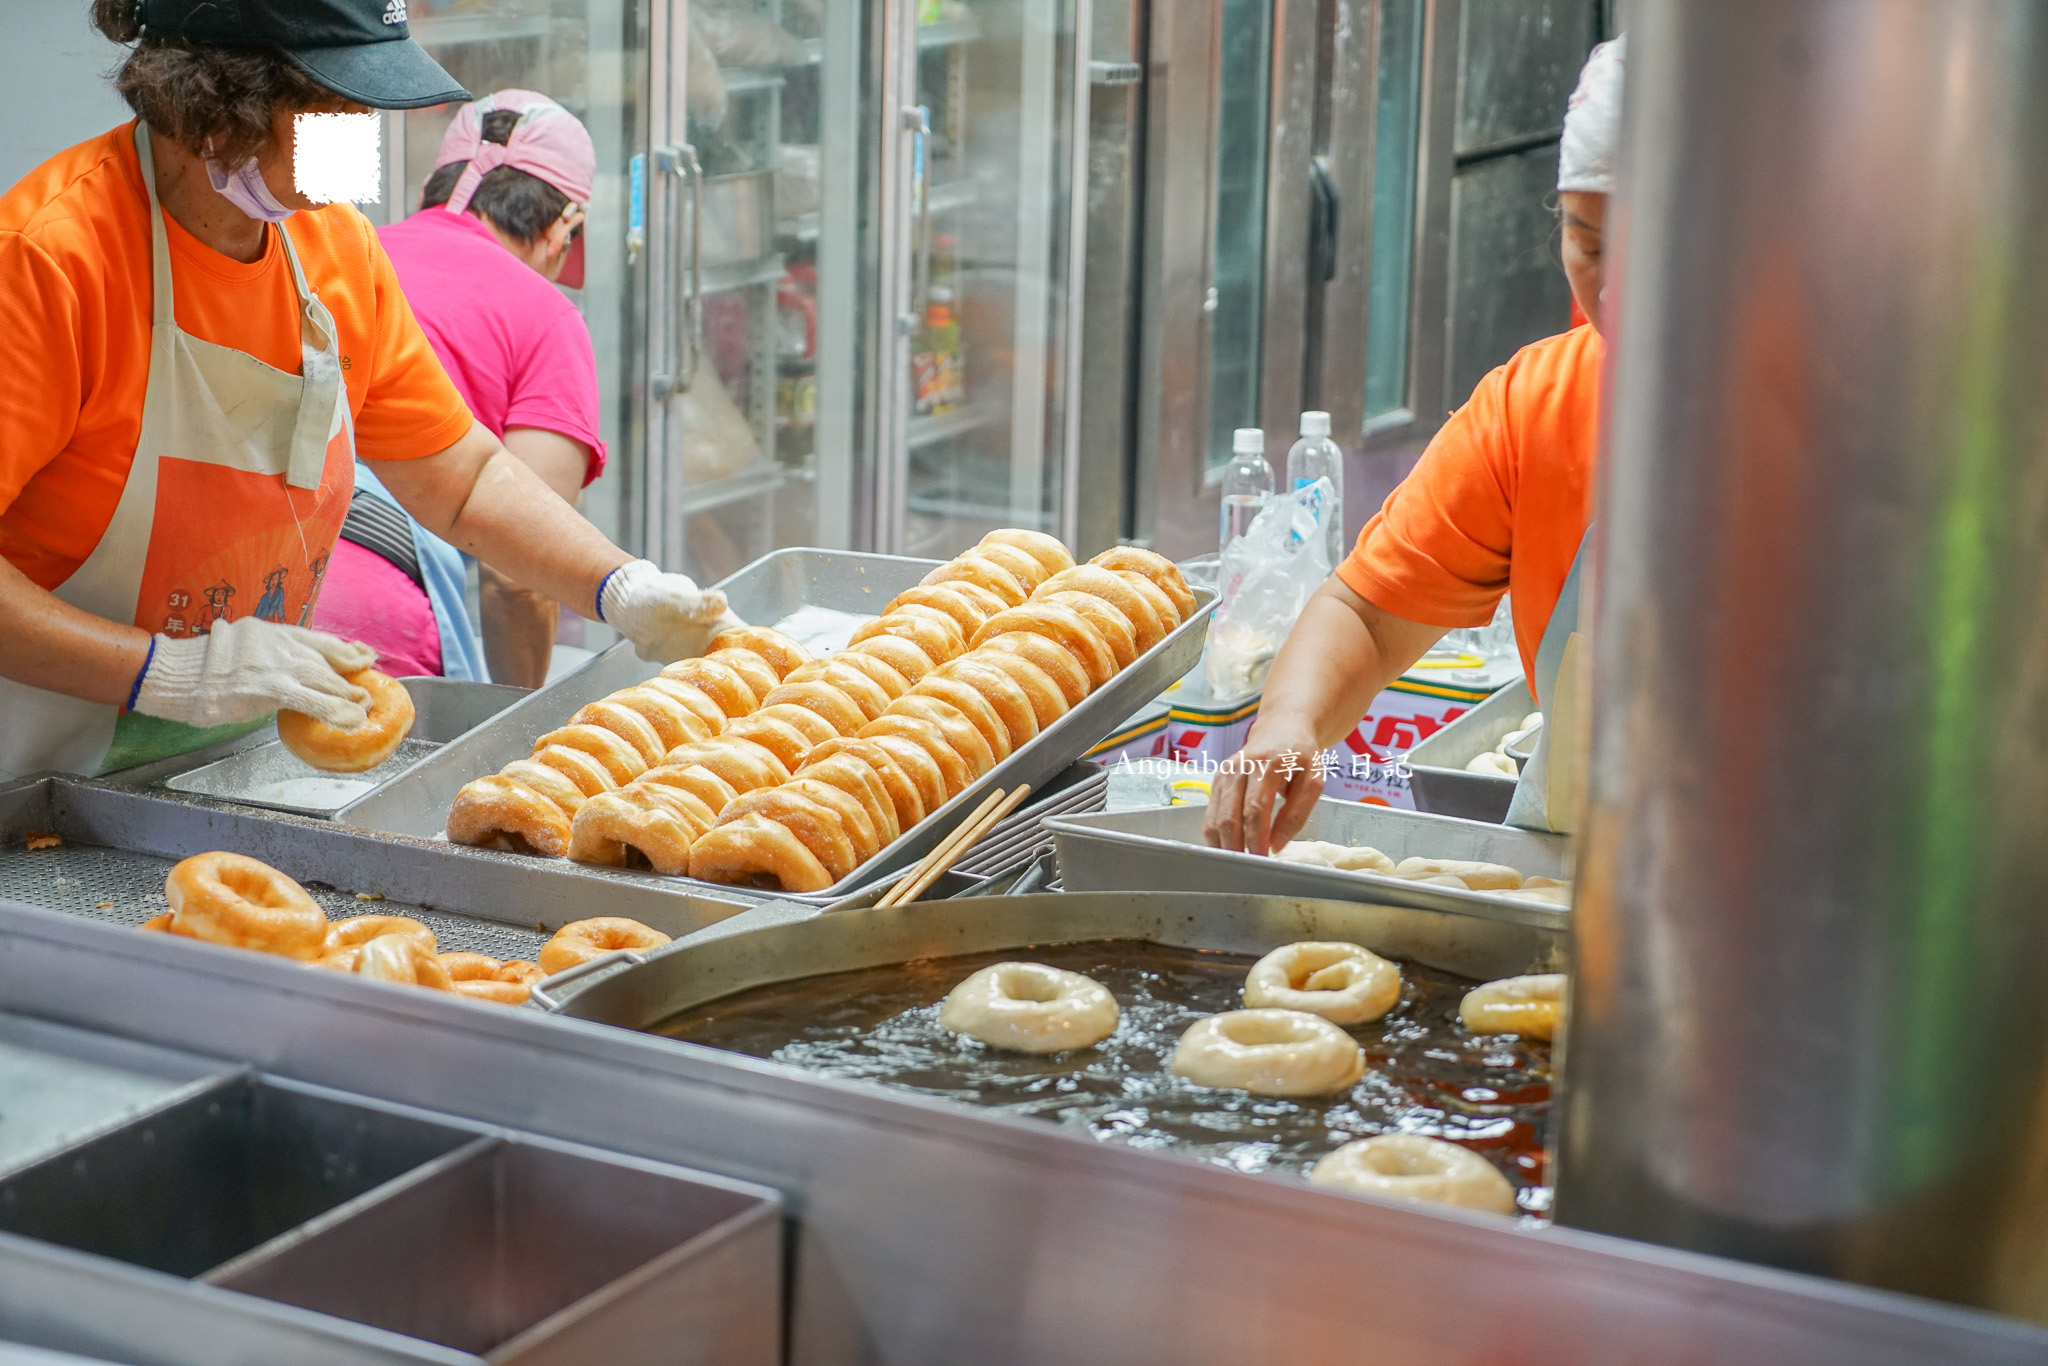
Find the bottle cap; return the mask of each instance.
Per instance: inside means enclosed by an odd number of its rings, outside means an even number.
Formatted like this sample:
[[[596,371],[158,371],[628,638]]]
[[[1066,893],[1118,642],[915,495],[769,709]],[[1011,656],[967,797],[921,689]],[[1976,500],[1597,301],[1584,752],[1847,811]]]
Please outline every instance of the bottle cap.
[[[1304,437],[1327,437],[1331,429],[1330,414],[1322,411],[1305,411],[1300,416],[1300,435]]]
[[[1264,432],[1259,428],[1241,428],[1235,430],[1233,440],[1233,453],[1256,453],[1263,456],[1266,448]]]

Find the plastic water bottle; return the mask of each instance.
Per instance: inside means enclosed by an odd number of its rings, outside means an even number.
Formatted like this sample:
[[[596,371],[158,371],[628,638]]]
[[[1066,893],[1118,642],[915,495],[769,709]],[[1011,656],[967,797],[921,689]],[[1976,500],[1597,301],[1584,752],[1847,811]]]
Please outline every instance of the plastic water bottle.
[[[1287,459],[1287,477],[1289,490],[1298,490],[1320,478],[1330,480],[1333,494],[1329,507],[1326,534],[1330,565],[1334,569],[1342,560],[1348,548],[1344,544],[1343,485],[1343,457],[1341,449],[1329,437],[1331,416],[1325,411],[1306,411],[1300,417],[1300,438],[1290,449]]]
[[[1226,549],[1236,538],[1245,533],[1274,491],[1273,472],[1265,456],[1265,437],[1261,428],[1242,428],[1235,431],[1233,439],[1233,456],[1223,475],[1219,550]]]

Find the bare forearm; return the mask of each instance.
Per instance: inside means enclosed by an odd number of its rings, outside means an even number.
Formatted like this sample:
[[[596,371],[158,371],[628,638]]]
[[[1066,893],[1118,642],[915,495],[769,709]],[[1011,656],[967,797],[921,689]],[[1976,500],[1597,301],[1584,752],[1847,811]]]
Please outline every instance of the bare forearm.
[[[482,636],[492,681],[535,689],[546,682],[559,611],[557,603],[521,588],[486,566],[480,570],[480,596]]]
[[[0,676],[35,687],[91,701],[125,705],[150,651],[150,633],[131,625],[122,625],[72,607],[37,585],[8,562],[0,558]]]

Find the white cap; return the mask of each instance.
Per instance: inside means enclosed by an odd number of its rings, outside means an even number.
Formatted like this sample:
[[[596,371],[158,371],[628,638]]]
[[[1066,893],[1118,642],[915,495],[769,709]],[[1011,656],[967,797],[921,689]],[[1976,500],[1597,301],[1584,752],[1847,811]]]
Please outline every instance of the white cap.
[[[1568,103],[1561,142],[1558,190],[1563,191],[1614,193],[1622,111],[1626,42],[1625,35],[1593,48]]]
[[[1263,455],[1266,448],[1265,434],[1261,428],[1242,428],[1234,430],[1233,447],[1234,453],[1257,453]]]
[[[1330,415],[1323,411],[1304,411],[1300,418],[1300,435],[1304,437],[1327,437],[1331,429]]]

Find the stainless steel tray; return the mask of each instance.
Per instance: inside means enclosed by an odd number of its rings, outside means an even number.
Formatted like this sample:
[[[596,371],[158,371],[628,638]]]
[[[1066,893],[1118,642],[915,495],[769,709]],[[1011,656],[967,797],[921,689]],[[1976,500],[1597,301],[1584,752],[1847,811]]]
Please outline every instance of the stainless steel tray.
[[[1521,899],[1419,883],[1378,874],[1331,869],[1209,847],[1202,838],[1203,806],[1186,806],[1051,819],[1065,886],[1071,891],[1221,891],[1349,899],[1484,916],[1533,925],[1562,925],[1569,918],[1565,910]],[[1495,862],[1515,867],[1526,876],[1569,877],[1569,837],[1447,817],[1326,799],[1320,801],[1299,838],[1374,847],[1396,860],[1413,856]]]
[[[169,790],[298,814],[327,817],[409,772],[449,742],[457,739],[526,695],[526,690],[507,686],[431,677],[400,678],[412,700],[417,715],[410,735],[384,763],[358,774],[326,774],[304,763],[275,738],[164,778],[161,784]]]
[[[1198,607],[1188,620],[1040,734],[874,857],[824,891],[792,898],[825,905],[920,859],[993,788],[1029,783],[1036,790],[1070,765],[1146,701],[1159,694],[1193,667],[1201,652],[1215,595],[1197,587]],[[566,721],[581,705],[654,673],[623,645],[606,652],[579,672],[531,695],[376,794],[341,810],[339,820],[362,828],[425,836],[443,831],[449,807],[463,784],[530,753],[533,739]],[[850,612],[873,612],[921,578],[939,561],[810,549],[786,549],[770,553],[722,583],[735,611],[752,621],[772,623],[809,604]],[[643,872],[634,876],[731,897],[739,889]]]
[[[1538,709],[1526,681],[1518,679],[1504,686],[1446,726],[1419,742],[1404,758],[1410,773],[1411,793],[1420,811],[1498,824],[1506,818],[1516,784],[1512,778],[1469,772],[1464,767],[1476,755],[1492,751],[1501,739],[1519,727],[1522,718]]]
[[[225,1065],[146,1044],[0,1014],[0,1175],[206,1086],[230,1069]]]

